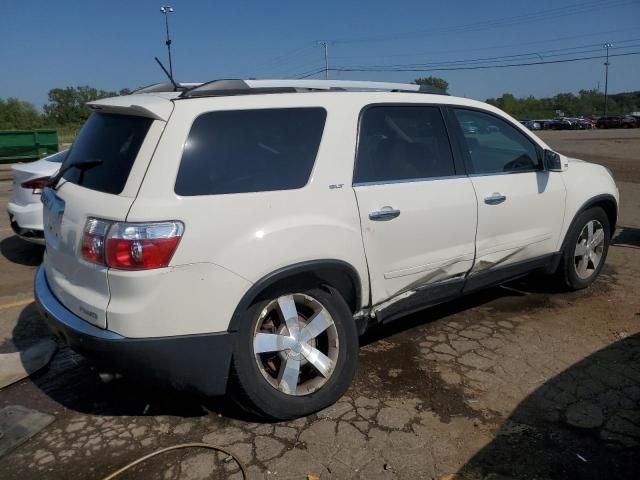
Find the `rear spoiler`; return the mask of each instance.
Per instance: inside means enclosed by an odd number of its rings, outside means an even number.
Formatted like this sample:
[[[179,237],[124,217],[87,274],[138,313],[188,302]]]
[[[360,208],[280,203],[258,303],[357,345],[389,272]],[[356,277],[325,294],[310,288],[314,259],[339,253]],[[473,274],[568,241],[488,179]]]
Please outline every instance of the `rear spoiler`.
[[[174,105],[171,99],[155,95],[146,94],[142,95],[130,95],[101,99],[86,103],[93,111],[108,113],[139,116],[147,117],[166,122],[171,115]]]

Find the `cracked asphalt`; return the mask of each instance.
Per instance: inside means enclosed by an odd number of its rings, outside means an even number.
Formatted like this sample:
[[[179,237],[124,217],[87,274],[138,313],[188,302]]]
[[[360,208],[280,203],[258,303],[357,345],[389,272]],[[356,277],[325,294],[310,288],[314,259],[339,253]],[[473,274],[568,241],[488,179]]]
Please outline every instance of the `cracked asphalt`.
[[[387,326],[370,331],[361,341],[357,376],[351,388],[337,404],[315,415],[289,422],[265,423],[240,412],[226,399],[210,399],[164,390],[153,390],[119,379],[104,383],[84,359],[61,345],[49,366],[25,380],[0,390],[0,407],[19,405],[54,415],[55,420],[37,435],[4,455],[0,462],[1,479],[50,478],[101,478],[132,460],[157,449],[185,442],[208,442],[228,448],[247,465],[250,479],[356,478],[367,479],[485,479],[532,478],[640,479],[640,208],[640,183],[622,182],[622,216],[604,272],[590,289],[571,293],[556,292],[543,278],[525,279],[414,314]],[[0,353],[21,351],[50,333],[29,301],[31,282],[43,251],[12,236],[4,217],[0,226]],[[224,454],[194,449],[172,452],[136,467],[120,478],[170,479],[241,478],[238,466]],[[639,162],[640,130],[625,138],[633,145],[623,147]],[[607,130],[597,138],[603,152],[618,148],[619,138],[607,142]],[[563,132],[562,142],[574,141],[572,152],[581,149],[580,132]],[[0,198],[5,201],[11,184],[0,181]],[[589,144],[591,159],[599,153]],[[215,365],[198,366],[215,372]],[[617,174],[615,162],[607,164]]]

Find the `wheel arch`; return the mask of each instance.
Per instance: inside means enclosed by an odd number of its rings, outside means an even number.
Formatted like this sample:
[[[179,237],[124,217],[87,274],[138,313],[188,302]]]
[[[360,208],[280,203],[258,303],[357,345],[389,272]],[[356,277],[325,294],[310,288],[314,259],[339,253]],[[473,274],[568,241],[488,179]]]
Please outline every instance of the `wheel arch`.
[[[362,286],[360,276],[355,268],[345,261],[332,259],[324,259],[301,262],[281,268],[264,276],[260,280],[253,284],[243,296],[237,306],[232,317],[228,328],[229,332],[237,331],[242,320],[243,314],[252,303],[259,299],[268,297],[269,293],[294,283],[327,285],[332,287],[340,293],[353,313],[361,309],[362,297]]]
[[[613,195],[609,194],[600,194],[589,199],[578,209],[574,215],[570,225],[565,234],[560,251],[564,251],[569,234],[572,230],[579,215],[590,208],[595,207],[599,207],[604,210],[609,220],[610,238],[613,237],[616,227],[618,212],[618,206],[617,201]]]

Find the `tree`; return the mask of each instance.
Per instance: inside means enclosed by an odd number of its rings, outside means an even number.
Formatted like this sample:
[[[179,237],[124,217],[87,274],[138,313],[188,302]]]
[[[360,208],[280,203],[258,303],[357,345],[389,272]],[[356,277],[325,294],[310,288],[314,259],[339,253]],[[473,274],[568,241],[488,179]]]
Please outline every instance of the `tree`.
[[[19,129],[32,129],[42,127],[44,122],[43,116],[38,111],[33,104],[13,98],[9,98],[5,100],[0,99],[0,130]]]
[[[126,95],[132,92],[128,89],[122,89],[118,92],[114,92],[102,90],[87,86],[79,86],[77,87],[55,88],[50,90],[48,95],[49,103],[44,106],[45,113],[51,122],[57,125],[79,125],[85,122],[91,112],[86,103],[97,99],[122,95]]]
[[[55,88],[49,91],[48,95],[49,103],[43,107],[48,118],[58,125],[62,125],[81,124],[87,119],[90,113],[90,109],[86,106],[86,103],[97,99],[117,95],[117,93],[100,90],[87,86],[81,86],[77,87]]]
[[[447,93],[449,84],[445,79],[437,77],[430,76],[427,77],[415,79],[413,83],[419,85],[423,85],[432,86],[440,89]]]

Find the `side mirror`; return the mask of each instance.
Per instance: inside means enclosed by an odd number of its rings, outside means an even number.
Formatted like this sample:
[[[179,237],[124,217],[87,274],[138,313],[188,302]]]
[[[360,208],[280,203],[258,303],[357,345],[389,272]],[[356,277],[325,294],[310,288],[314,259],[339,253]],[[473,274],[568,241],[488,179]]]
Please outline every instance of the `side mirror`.
[[[561,172],[567,170],[568,166],[568,162],[563,162],[562,156],[554,151],[548,150],[544,150],[544,166],[546,170],[550,171],[554,171]]]

